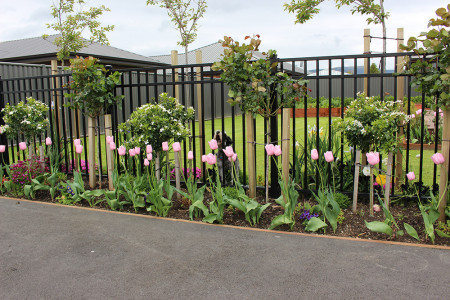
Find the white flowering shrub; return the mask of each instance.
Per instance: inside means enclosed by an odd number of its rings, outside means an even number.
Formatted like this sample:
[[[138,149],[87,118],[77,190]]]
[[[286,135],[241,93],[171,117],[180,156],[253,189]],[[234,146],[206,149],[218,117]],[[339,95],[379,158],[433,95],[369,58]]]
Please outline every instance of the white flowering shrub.
[[[47,118],[47,114],[49,109],[47,105],[31,97],[28,97],[25,104],[22,100],[17,105],[11,106],[8,102],[2,110],[5,125],[0,128],[1,132],[6,134],[9,138],[14,138],[18,135],[24,135],[26,140],[31,142],[34,137],[43,134],[50,124]]]
[[[142,147],[148,144],[152,144],[154,151],[160,151],[162,147],[162,142],[172,140],[180,142],[186,139],[190,133],[186,127],[186,123],[194,119],[194,109],[190,107],[186,109],[183,105],[178,104],[175,98],[167,96],[167,93],[160,94],[158,103],[150,103],[141,106],[134,111],[126,122],[119,125],[119,131],[126,136],[125,146],[129,149],[137,146]]]
[[[338,131],[342,131],[350,144],[365,152],[376,149],[382,151],[391,152],[397,149],[399,141],[398,134],[400,126],[404,121],[408,121],[409,117],[404,113],[398,110],[398,105],[402,101],[382,101],[373,97],[367,97],[363,94],[359,94],[357,98],[349,106],[345,113],[345,118],[336,120],[332,126]]]

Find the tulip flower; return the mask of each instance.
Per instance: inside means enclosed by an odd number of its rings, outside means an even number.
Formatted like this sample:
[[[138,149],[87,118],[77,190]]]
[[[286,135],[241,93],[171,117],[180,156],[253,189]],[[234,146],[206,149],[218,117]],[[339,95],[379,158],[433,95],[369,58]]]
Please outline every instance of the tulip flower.
[[[6,146],[4,145],[0,145],[0,153],[1,153],[5,152],[6,148]]]
[[[46,145],[48,146],[52,145],[52,141],[50,137],[47,137],[45,141]]]
[[[168,151],[169,149],[168,142],[163,142],[162,145],[162,150],[164,151]]]
[[[237,154],[236,153],[232,153],[234,154],[228,159],[231,159],[234,163],[237,159]]]
[[[319,159],[319,155],[317,149],[312,149],[311,152],[311,159],[313,160],[317,160]]]
[[[410,118],[413,119],[415,118],[415,114],[413,114],[409,115]]]
[[[326,162],[330,162],[334,161],[334,159],[332,151],[326,151],[328,152],[324,153],[324,155]]]
[[[112,142],[114,142],[114,140],[113,136],[106,136],[106,143],[109,144]]]
[[[134,148],[133,149],[129,149],[129,155],[132,157],[136,155],[136,152]]]
[[[20,150],[24,151],[25,149],[26,151],[27,145],[26,147],[26,142],[20,142],[19,145]]]
[[[140,153],[140,149],[141,151],[140,147],[136,147],[134,148],[135,154],[135,155],[139,155]]]
[[[373,206],[373,210],[376,212],[380,212],[381,211],[381,207],[377,204],[374,204]]]
[[[152,153],[148,153],[147,156],[147,160],[151,161],[152,159]]]
[[[367,160],[370,165],[375,165],[379,163],[380,162],[379,153],[377,152],[369,152],[367,153],[366,154]]]
[[[152,146],[151,145],[147,145],[146,148],[146,153],[152,153]]]
[[[207,155],[206,156],[206,160],[209,165],[213,165],[216,164],[216,156],[214,154],[210,153]]]
[[[124,156],[126,154],[126,150],[125,145],[124,147],[123,145],[118,148],[118,153],[120,156]]]
[[[267,144],[265,147],[267,155],[270,156],[274,155],[274,147],[276,147],[272,144]]]
[[[144,160],[144,166],[149,166],[150,163],[148,159],[146,157]]]
[[[213,139],[212,140],[208,142],[211,149],[211,150],[215,150],[219,148],[218,147],[217,140]]]
[[[227,146],[226,149],[223,149],[224,154],[228,157],[231,157],[234,153],[233,148],[231,146]]]
[[[443,155],[440,153],[436,153],[434,154],[433,154],[431,158],[433,162],[437,165],[444,163],[445,160]]]
[[[203,163],[207,162],[207,156],[206,155],[202,155],[202,161]]]
[[[414,172],[410,172],[406,174],[407,178],[407,179],[411,181],[415,179],[415,173]]]
[[[277,146],[274,146],[274,155],[276,156],[280,156],[282,153],[282,151],[279,145],[275,145]]]
[[[415,114],[418,115],[422,114],[422,109],[418,109]]]
[[[81,145],[81,140],[79,139],[75,139],[74,141],[74,145],[77,146],[77,145]]]
[[[77,154],[81,154],[83,150],[83,147],[80,143],[79,145],[76,145],[75,148]]]
[[[110,149],[111,150],[115,150],[116,148],[116,146],[114,142],[112,140],[109,145]]]
[[[188,160],[193,160],[194,158],[193,151],[189,151],[187,156]]]
[[[175,153],[176,152],[180,152],[181,150],[181,146],[179,142],[174,142],[172,146]]]

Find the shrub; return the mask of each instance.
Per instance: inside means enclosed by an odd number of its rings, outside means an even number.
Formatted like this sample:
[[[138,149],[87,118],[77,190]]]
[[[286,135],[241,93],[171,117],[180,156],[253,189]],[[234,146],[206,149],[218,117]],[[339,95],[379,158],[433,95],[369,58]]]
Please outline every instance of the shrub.
[[[224,193],[228,198],[233,199],[238,199],[239,197],[239,193],[237,189],[233,187],[224,187],[223,190]]]
[[[347,195],[340,193],[335,193],[334,196],[335,201],[338,203],[341,209],[345,209],[349,207],[351,204],[351,200]]]

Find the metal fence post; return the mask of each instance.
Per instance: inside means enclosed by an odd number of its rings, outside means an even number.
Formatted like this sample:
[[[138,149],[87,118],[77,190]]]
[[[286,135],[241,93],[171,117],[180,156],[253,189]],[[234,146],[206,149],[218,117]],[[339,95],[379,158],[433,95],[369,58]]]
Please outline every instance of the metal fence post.
[[[4,99],[3,86],[3,82],[1,76],[0,77],[0,112],[5,106]],[[1,158],[3,163],[9,164],[9,154],[8,147],[6,147],[5,152],[1,153]],[[5,145],[5,146],[9,143],[8,142],[6,135],[2,133],[1,135],[0,133],[0,145]],[[3,118],[0,118],[0,126],[6,125],[5,124]]]
[[[271,115],[270,120],[270,140],[274,145],[278,145],[278,115],[277,108],[278,110],[278,105],[276,89],[272,87],[270,95],[272,117]],[[271,181],[269,193],[271,198],[277,198],[280,194],[280,186],[278,180],[278,173],[277,160],[278,162],[277,156],[273,156],[270,160],[271,164],[270,165],[270,179]],[[270,61],[271,65],[279,60],[275,54]],[[272,74],[270,75],[275,75],[276,71],[276,68],[271,70]]]

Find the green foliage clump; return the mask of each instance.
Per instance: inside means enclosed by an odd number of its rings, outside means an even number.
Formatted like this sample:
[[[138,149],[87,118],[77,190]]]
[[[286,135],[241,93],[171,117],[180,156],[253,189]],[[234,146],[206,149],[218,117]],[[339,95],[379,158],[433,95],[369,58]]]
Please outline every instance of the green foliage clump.
[[[190,107],[186,109],[183,105],[178,104],[176,99],[165,93],[160,94],[158,103],[150,103],[141,106],[134,111],[126,122],[119,125],[119,131],[128,136],[125,145],[127,149],[137,147],[143,147],[148,144],[152,144],[154,151],[160,151],[162,148],[162,142],[172,140],[180,142],[186,139],[190,133],[185,124],[194,119],[194,109]]]
[[[2,110],[5,125],[0,128],[0,132],[5,134],[11,138],[15,138],[19,135],[24,135],[27,141],[31,141],[36,136],[43,134],[47,128],[49,124],[47,117],[47,114],[49,109],[47,105],[31,97],[28,97],[25,104],[22,100],[16,105],[11,106],[8,102]]]
[[[98,64],[98,59],[91,57],[86,58],[79,57],[70,60],[72,73],[73,80],[69,86],[72,92],[64,95],[73,101],[67,105],[70,108],[83,110],[88,117],[97,117],[101,115],[111,106],[115,104],[120,104],[119,100],[121,100],[124,96],[114,96],[114,87],[120,82],[120,73],[117,71],[111,74],[107,74],[107,71],[103,65]]]
[[[340,208],[343,209],[345,209],[349,207],[351,203],[351,202],[350,198],[346,195],[341,193],[335,193],[334,196],[334,200],[338,203]]]

